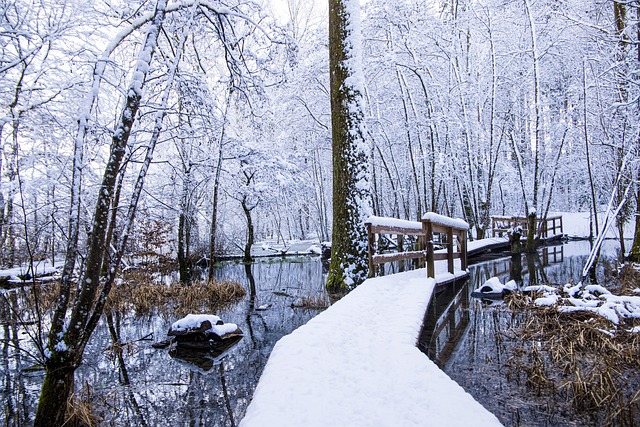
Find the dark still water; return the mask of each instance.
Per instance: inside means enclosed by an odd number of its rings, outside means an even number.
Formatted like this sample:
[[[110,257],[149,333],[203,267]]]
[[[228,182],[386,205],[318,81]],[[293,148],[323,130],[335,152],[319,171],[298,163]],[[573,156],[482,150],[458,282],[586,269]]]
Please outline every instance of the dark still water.
[[[291,262],[258,262],[249,267],[241,264],[227,264],[217,268],[216,273],[219,277],[238,280],[247,290],[247,296],[232,308],[216,313],[226,322],[236,323],[244,333],[244,337],[220,360],[186,360],[173,358],[166,349],[154,349],[150,344],[165,339],[169,326],[178,318],[158,315],[138,316],[132,313],[117,314],[113,322],[123,342],[133,342],[130,346],[124,347],[121,361],[109,351],[112,341],[105,321],[98,326],[86,350],[84,363],[76,374],[76,393],[87,396],[101,425],[128,426],[235,426],[241,420],[272,348],[276,341],[316,315],[319,309],[297,308],[304,300],[316,302],[325,299],[324,286],[325,279],[320,258],[304,257]],[[6,292],[0,300],[0,344],[2,351],[0,394],[2,401],[0,424],[10,426],[30,425],[32,420],[43,376],[43,371],[26,369],[35,363],[24,351],[32,351],[33,346],[25,327],[17,326],[18,319],[14,309],[27,291]],[[154,339],[139,340],[151,334]]]
[[[570,411],[570,405],[563,399],[552,398],[527,387],[510,359],[520,343],[512,332],[524,322],[526,314],[513,312],[502,305],[502,301],[482,300],[472,297],[471,293],[488,279],[497,276],[503,284],[509,280],[514,279],[524,286],[534,281],[538,283],[565,284],[570,280],[578,281],[590,249],[589,242],[573,241],[563,245],[548,247],[539,251],[539,256],[528,260],[523,255],[522,266],[515,265],[508,256],[485,261],[470,266],[470,280],[436,294],[427,313],[419,347],[454,380],[507,426],[579,426],[594,425],[593,420]],[[619,242],[607,241],[603,249],[598,275],[601,281],[604,275],[602,265],[617,256]]]

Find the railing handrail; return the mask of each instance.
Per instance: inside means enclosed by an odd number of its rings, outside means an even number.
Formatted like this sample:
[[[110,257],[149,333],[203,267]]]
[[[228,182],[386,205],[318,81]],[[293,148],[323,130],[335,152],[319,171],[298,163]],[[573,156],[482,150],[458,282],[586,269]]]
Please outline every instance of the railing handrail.
[[[422,260],[426,259],[428,277],[435,278],[435,259],[446,259],[448,263],[448,269],[450,273],[454,274],[454,259],[461,258],[462,271],[467,269],[467,240],[468,224],[462,220],[447,217],[430,212],[422,216],[422,221],[410,221],[391,218],[371,216],[364,222],[367,227],[368,241],[369,276],[374,277],[377,265],[395,261],[400,261],[400,270],[404,271],[404,261],[414,259]],[[397,253],[376,254],[375,246],[376,235],[395,234],[397,238]],[[447,235],[447,254],[436,254],[434,249],[433,234]],[[404,236],[418,236],[417,250],[405,252],[403,250]],[[459,251],[454,251],[453,245],[454,237],[458,239]]]

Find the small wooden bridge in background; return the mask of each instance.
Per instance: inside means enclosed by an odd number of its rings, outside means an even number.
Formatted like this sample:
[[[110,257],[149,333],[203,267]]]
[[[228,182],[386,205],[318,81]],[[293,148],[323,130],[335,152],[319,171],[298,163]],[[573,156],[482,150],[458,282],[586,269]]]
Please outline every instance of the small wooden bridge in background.
[[[454,259],[460,259],[460,270],[467,270],[467,240],[468,224],[461,220],[447,217],[433,213],[427,213],[423,217],[421,222],[371,216],[365,223],[368,235],[368,251],[369,277],[374,277],[379,270],[378,265],[398,261],[400,273],[405,270],[404,262],[410,260],[416,260],[420,268],[426,264],[427,270],[427,277],[436,278],[435,260],[447,260],[447,271],[452,274],[455,272]],[[384,243],[386,235],[396,235],[396,250],[391,253]],[[382,250],[386,250],[386,253],[378,253]],[[437,247],[443,248],[438,251]]]
[[[523,236],[527,236],[528,226],[528,219],[524,217],[491,216],[493,237],[502,237],[506,235],[510,229],[512,229],[518,226],[521,227]],[[562,215],[555,215],[544,218],[538,220],[538,234],[541,239],[551,239],[555,237],[563,235],[563,224]]]

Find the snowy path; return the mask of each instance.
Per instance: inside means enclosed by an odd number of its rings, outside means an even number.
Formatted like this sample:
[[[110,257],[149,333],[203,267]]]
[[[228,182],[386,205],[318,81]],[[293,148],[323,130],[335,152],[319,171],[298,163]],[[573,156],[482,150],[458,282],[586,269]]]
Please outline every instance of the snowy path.
[[[434,279],[427,279],[424,269],[368,280],[334,305],[277,343],[270,356],[241,426],[324,426],[496,426],[501,425],[495,416],[485,409],[435,365],[416,345],[425,312],[436,283]],[[450,274],[437,276],[438,282],[452,279]]]

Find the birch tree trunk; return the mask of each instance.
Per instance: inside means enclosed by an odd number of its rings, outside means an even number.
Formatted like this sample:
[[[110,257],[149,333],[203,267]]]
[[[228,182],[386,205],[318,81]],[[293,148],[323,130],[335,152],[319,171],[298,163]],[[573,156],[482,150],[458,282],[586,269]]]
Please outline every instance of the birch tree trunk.
[[[360,54],[360,21],[358,0],[329,0],[329,40],[332,131],[333,181],[333,219],[332,252],[326,288],[331,292],[344,292],[364,281],[367,276],[367,248],[364,221],[370,211],[370,195],[368,173],[368,156],[370,151],[364,139],[362,98],[364,91],[364,82]]]

